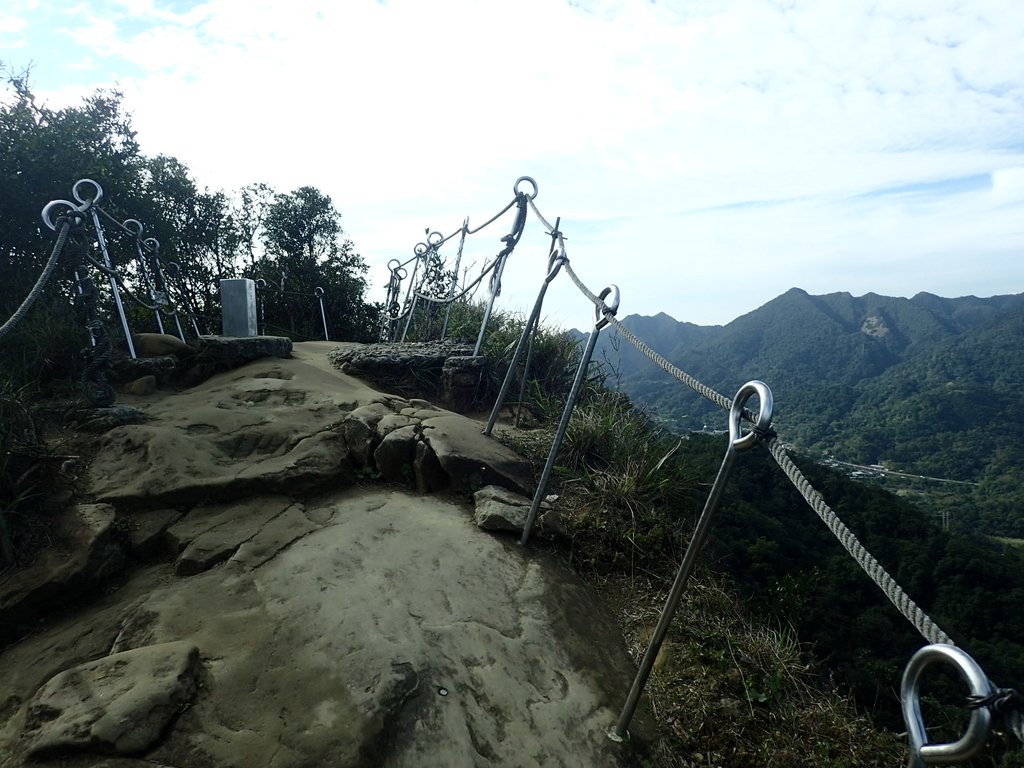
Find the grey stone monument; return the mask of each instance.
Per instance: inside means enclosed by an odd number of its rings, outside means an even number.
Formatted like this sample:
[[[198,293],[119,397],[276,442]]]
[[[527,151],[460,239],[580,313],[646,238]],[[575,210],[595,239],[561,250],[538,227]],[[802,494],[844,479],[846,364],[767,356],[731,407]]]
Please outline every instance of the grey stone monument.
[[[220,285],[223,324],[221,335],[231,337],[252,337],[258,334],[256,309],[255,284],[251,279],[242,278],[240,279],[221,279]]]

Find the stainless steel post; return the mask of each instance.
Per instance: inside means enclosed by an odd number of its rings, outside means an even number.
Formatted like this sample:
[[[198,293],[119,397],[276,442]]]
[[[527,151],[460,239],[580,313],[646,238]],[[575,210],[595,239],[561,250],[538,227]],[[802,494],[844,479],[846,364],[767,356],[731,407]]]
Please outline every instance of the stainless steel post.
[[[329,340],[329,336],[327,326],[326,319],[322,297],[324,296],[324,289],[318,286],[314,288],[314,295],[318,298],[322,319],[325,337],[325,340]]]
[[[703,510],[642,661],[617,724],[608,736],[615,741],[622,741],[628,736],[628,728],[636,709],[638,702],[668,630],[698,556],[706,540],[737,453],[755,446],[759,433],[767,431],[771,423],[773,404],[771,392],[763,382],[753,380],[741,387],[732,404],[729,417],[729,443],[721,466]],[[758,396],[760,407],[754,429],[742,435],[741,420],[745,403],[754,395]]]
[[[544,498],[548,482],[580,391],[585,380],[590,360],[600,332],[609,321],[599,306],[594,305],[595,322],[582,357],[575,379],[572,386],[546,462],[534,496],[520,542],[523,546],[527,544],[541,504]],[[617,312],[620,301],[619,288],[613,284],[603,289],[597,297],[603,301],[607,297],[611,297],[610,302],[605,302],[606,314],[613,315]]]
[[[90,179],[80,179],[73,185],[72,192],[75,199],[84,206],[88,207],[90,212],[105,265],[108,271],[108,278],[130,354],[133,359],[137,358],[126,317],[115,275],[101,224],[95,207],[103,197],[102,187],[96,182]],[[89,184],[94,187],[95,193],[92,198],[82,196],[79,186]]]
[[[538,297],[518,342],[502,385],[493,407],[486,427],[483,433],[487,436],[491,434],[512,382],[515,377],[515,370],[525,342],[531,335],[539,319],[544,297],[548,287],[558,273],[563,263],[567,260],[561,248],[555,248],[549,256],[548,272],[541,287]]]

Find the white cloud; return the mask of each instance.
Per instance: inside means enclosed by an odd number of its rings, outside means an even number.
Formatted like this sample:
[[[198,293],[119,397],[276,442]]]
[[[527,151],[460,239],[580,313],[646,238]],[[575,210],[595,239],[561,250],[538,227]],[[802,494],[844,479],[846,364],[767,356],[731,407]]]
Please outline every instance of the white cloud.
[[[999,168],[991,173],[992,189],[992,197],[1001,204],[1015,203],[1024,205],[1024,167]]]
[[[598,282],[623,281],[623,312],[668,312],[686,320],[723,322],[795,284],[813,290],[937,291],[938,278],[980,294],[999,279],[1004,290],[1024,290],[1024,275],[995,261],[1022,254],[1019,168],[1024,162],[1024,4],[1011,0],[903,0],[874,8],[833,0],[803,5],[754,0],[715,3],[527,0],[504,6],[466,0],[443,2],[207,0],[176,11],[160,0],[116,0],[82,7],[74,35],[124,91],[145,151],[173,154],[191,166],[201,185],[230,188],[263,179],[281,190],[312,183],[330,194],[345,216],[343,223],[381,282],[387,258],[404,258],[426,225],[449,232],[467,216],[480,223],[510,199],[512,182],[523,173],[536,176],[542,190],[537,202],[551,219],[562,214],[572,257]],[[870,197],[877,190],[991,174],[992,189],[953,194]],[[521,293],[530,305],[544,270],[543,252],[521,273],[511,265],[504,298]],[[732,275],[765,272],[764,278],[737,282]],[[992,254],[991,276],[985,273],[979,253]],[[759,200],[777,206],[734,207]]]

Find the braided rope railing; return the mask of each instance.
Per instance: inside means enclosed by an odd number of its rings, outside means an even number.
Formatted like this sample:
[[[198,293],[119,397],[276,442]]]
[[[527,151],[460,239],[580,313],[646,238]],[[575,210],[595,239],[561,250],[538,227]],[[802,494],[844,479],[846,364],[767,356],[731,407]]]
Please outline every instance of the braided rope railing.
[[[56,269],[68,237],[71,226],[70,222],[65,220],[62,224],[50,256],[35,284],[23,302],[7,321],[0,328],[0,340],[7,336],[25,317],[45,288]]]
[[[794,464],[777,438],[773,437],[766,442],[772,456],[802,496],[859,565],[925,639],[932,643],[954,644],[949,637],[902,589],[885,569],[860,542]],[[698,394],[727,411],[732,407],[732,401],[675,366],[648,346],[613,316],[609,315],[609,321],[640,353]],[[592,303],[602,309],[604,303],[586,287],[567,263],[563,266],[574,283]]]
[[[502,273],[506,261],[521,239],[527,213],[527,203],[531,204],[538,191],[537,183],[531,177],[523,176],[516,180],[513,189],[515,195],[512,200],[482,224],[470,229],[468,217],[464,220],[463,225],[446,236],[428,229],[426,242],[417,243],[413,250],[414,256],[403,263],[394,258],[388,265],[391,275],[387,286],[386,317],[382,318],[381,337],[385,338],[396,332],[400,321],[406,320],[403,341],[420,300],[448,308],[442,328],[442,336],[446,333],[451,306],[474,292],[489,273],[491,277],[489,286],[490,296],[477,340],[476,350],[478,354],[492,310],[495,298],[500,294]],[[475,279],[456,292],[457,266],[452,275],[452,281],[445,297],[429,293],[424,290],[428,277],[427,264],[431,257],[438,259],[438,248],[457,235],[461,235],[456,263],[460,263],[466,238],[481,231],[518,205],[518,209],[511,233],[502,238],[503,248],[494,258],[488,261]],[[404,300],[400,306],[398,300],[401,283],[409,276],[411,281]],[[521,191],[519,185],[527,181],[533,188],[532,193]],[[415,261],[410,277],[404,267]],[[418,283],[416,278],[421,265],[425,266]]]
[[[860,542],[797,467],[776,437],[771,437],[766,442],[768,450],[781,469],[810,506],[853,558],[922,636],[931,643],[954,644],[950,638],[905,592],[885,569]]]
[[[776,434],[772,432],[761,438],[773,459],[806,502],[825,524],[847,552],[899,611],[931,645],[922,650],[922,654],[932,647],[955,647],[953,640],[902,588],[845,524],[790,458]],[[579,290],[634,348],[653,363],[701,396],[725,410],[731,410],[732,401],[679,368],[659,354],[622,324],[607,308],[603,300],[589,289],[572,269],[567,258],[562,262],[566,272]],[[976,739],[972,745],[966,735],[954,745],[929,745],[917,701],[910,705],[910,712],[916,711],[916,718],[907,719],[911,730],[912,766],[923,765],[925,753],[929,753],[927,762],[949,762],[954,754],[967,755],[969,750],[981,750],[984,738]],[[1024,744],[1024,702],[1014,689],[992,688],[989,696],[970,697],[968,706],[972,711],[987,708]],[[532,210],[565,253],[564,237],[543,216],[531,199],[529,203]],[[743,417],[752,423],[756,417],[744,408]],[[925,734],[919,737],[913,733],[917,727]],[[904,686],[908,683],[905,673]]]

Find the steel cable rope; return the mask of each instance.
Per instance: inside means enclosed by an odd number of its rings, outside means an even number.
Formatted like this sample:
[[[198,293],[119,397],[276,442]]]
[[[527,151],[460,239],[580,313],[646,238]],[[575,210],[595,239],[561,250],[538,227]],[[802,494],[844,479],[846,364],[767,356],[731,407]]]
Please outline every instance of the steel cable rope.
[[[114,277],[120,287],[131,299],[144,308],[150,311],[161,311],[170,316],[176,316],[181,311],[176,307],[161,310],[162,305],[158,304],[149,305],[137,297],[126,287],[123,277],[115,270],[111,271],[93,257],[87,255],[87,259],[98,269],[108,276]],[[133,230],[117,219],[100,206],[95,204],[91,205],[97,212],[124,232],[130,235],[138,241],[140,233]],[[177,263],[168,261],[158,251],[154,254],[159,263],[165,266],[175,265]],[[179,286],[175,286],[179,293],[185,296],[185,291]],[[190,312],[186,309],[186,313]]]
[[[162,264],[173,272],[173,282],[165,282],[166,287],[173,285],[184,307],[185,314],[191,319],[194,331],[197,337],[202,335],[195,320],[196,316],[208,318],[197,313],[182,275],[180,263],[162,258],[157,248],[155,253],[158,265]],[[177,316],[179,309],[175,309],[171,314]],[[207,322],[207,329],[212,326]]]
[[[122,231],[135,239],[138,252],[138,258],[144,282],[155,303],[150,305],[137,298],[126,286],[123,277],[117,272],[108,272],[104,267],[91,257],[87,257],[94,265],[106,274],[115,278],[119,286],[131,299],[144,308],[158,314],[163,311],[170,316],[176,316],[178,312],[177,308],[167,309],[162,309],[163,305],[156,301],[149,275],[142,256],[143,247],[149,250],[145,243],[140,243],[142,230],[136,231],[128,227],[126,223],[118,220],[103,208],[94,202],[92,208]],[[157,250],[154,254],[158,262],[165,262]]]
[[[157,311],[161,305],[157,304],[149,304],[136,296],[127,286],[121,273],[115,268],[109,268],[90,255],[86,254],[85,259],[96,269],[109,277],[114,278],[118,287],[131,299],[140,306],[150,311]],[[169,316],[176,313],[176,310],[166,312]]]
[[[462,298],[477,287],[482,282],[483,278],[497,266],[499,260],[494,260],[481,271],[480,275],[457,295],[447,298],[439,298],[435,296],[422,293],[415,291],[414,295],[419,298],[440,304],[450,304]]]
[[[911,624],[931,643],[954,644],[950,638],[902,589],[875,558],[863,546],[807,480],[785,452],[777,437],[770,436],[767,443],[770,453],[796,488],[848,552]],[[649,347],[610,315],[610,322],[643,355],[698,394],[726,410],[731,409],[732,401],[679,369]],[[567,263],[565,267],[572,280],[597,307],[604,304],[586,288]]]
[[[499,264],[499,259],[495,259],[481,271],[480,275],[457,295],[449,298],[438,298],[432,295],[424,294],[417,291],[413,291],[412,296],[440,304],[451,304],[459,300],[475,289],[482,281],[485,276],[493,270]],[[390,318],[392,320],[401,320],[407,317],[414,307],[411,302],[402,313]]]
[[[57,239],[46,264],[32,289],[18,308],[0,329],[0,339],[2,339],[16,327],[28,312],[44,289],[55,270],[68,237],[72,225],[66,219],[61,226]]]
[[[518,194],[503,208],[480,226],[470,229],[466,223],[460,228],[433,244],[433,250],[453,238],[456,234],[463,233],[467,236],[477,233],[497,220],[519,202]],[[436,303],[445,303],[449,305],[462,298],[475,288],[490,271],[497,265],[501,259],[497,259],[482,271],[480,276],[457,296],[446,299],[438,299],[430,295],[424,294],[418,291],[412,291],[411,297],[424,299]],[[388,322],[396,323],[408,317],[414,308],[414,303],[410,303],[410,295],[404,300],[407,305],[403,311],[388,318]],[[410,259],[399,266],[407,264],[414,259]],[[424,254],[418,254],[413,258],[418,258]]]
[[[181,279],[180,270],[180,265],[163,257],[159,251],[159,246],[154,250],[148,244],[148,240],[143,245],[152,252],[159,265],[175,268],[175,289],[180,295],[182,302],[185,306],[184,313],[192,318],[199,316],[191,306],[191,301]],[[93,206],[98,213],[126,233],[138,240],[142,234],[128,227],[109,213],[105,209],[94,202]],[[157,305],[152,307],[143,303],[131,294],[118,276],[119,286],[135,301],[150,311],[162,311],[167,315],[175,318],[183,311],[176,306],[170,309],[156,310]],[[169,295],[165,285],[165,292]]]
[[[277,288],[263,287],[258,290],[265,291],[270,291],[276,293],[285,295],[302,296],[306,297],[317,298],[316,293],[308,293],[292,291],[282,290]]]
[[[512,208],[518,201],[518,197],[515,197],[499,212],[486,222],[478,227],[466,230],[466,235],[471,235],[480,231],[495,221]],[[446,240],[453,236],[457,233],[452,233],[454,234],[444,239]],[[441,241],[443,244],[444,240]]]
[[[900,612],[929,643],[956,646],[951,638],[902,588],[864,546],[796,466],[775,434],[769,434],[764,440],[771,456],[796,489],[851,556]],[[638,338],[610,313],[605,315],[613,326],[643,355],[698,394],[726,410],[731,409],[732,401],[673,365]],[[1024,718],[1019,697],[1013,689],[997,689],[998,697],[994,703],[982,702],[970,706],[989,706],[1020,741],[1024,745]],[[566,260],[564,267],[580,291],[602,312],[605,307],[604,302],[590,291],[575,274]],[[755,417],[745,409],[744,417],[753,423]]]
[[[803,474],[788,455],[776,436],[771,436],[764,443],[779,466],[808,504],[822,520],[851,556],[882,590],[896,607],[929,643],[955,645],[951,638],[909,597],[885,569],[860,542]]]
[[[161,311],[168,316],[173,317],[179,315],[182,311],[179,307],[173,306],[166,308],[158,303],[150,304],[141,299],[127,286],[121,273],[115,268],[110,268],[87,253],[84,258],[96,269],[109,277],[113,277],[119,287],[127,297],[143,308],[153,312]],[[187,300],[187,293],[179,286],[175,286],[178,292]],[[175,262],[169,262],[159,257],[164,264],[175,264]],[[196,314],[186,308],[184,312],[191,315]]]

